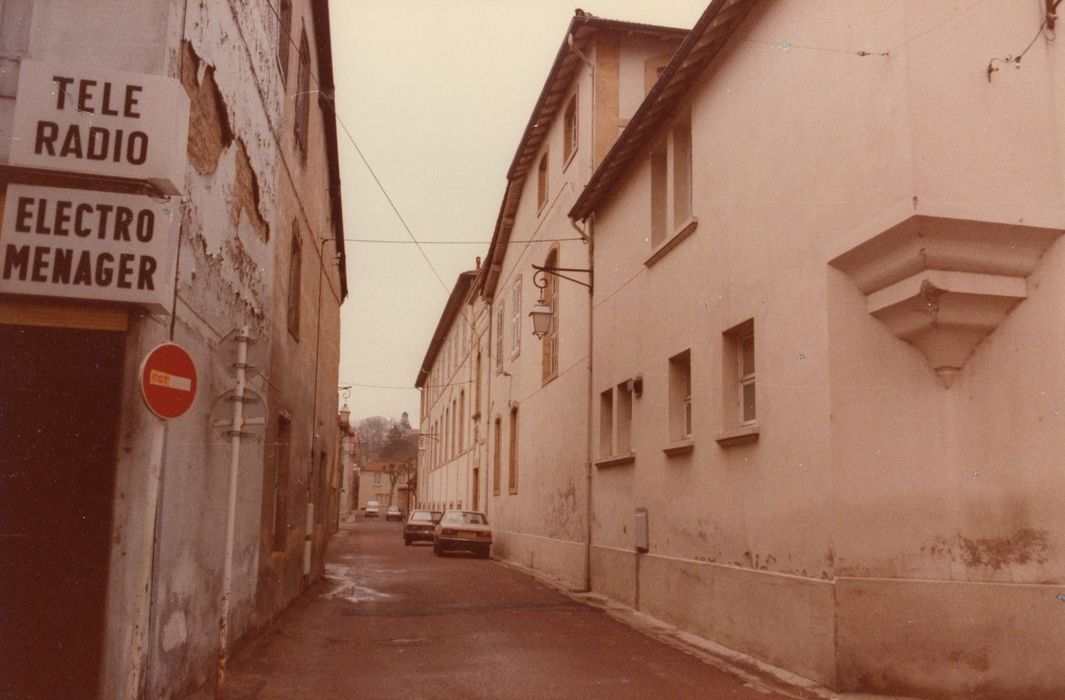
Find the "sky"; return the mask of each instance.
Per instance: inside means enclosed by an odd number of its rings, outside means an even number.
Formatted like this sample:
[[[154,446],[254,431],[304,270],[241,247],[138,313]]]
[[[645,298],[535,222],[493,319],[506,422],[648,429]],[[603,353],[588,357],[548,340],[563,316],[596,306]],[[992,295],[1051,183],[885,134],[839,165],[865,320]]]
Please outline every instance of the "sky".
[[[340,385],[352,387],[340,397],[350,407],[353,420],[375,415],[397,418],[406,411],[417,426],[419,395],[413,384],[450,290],[460,272],[475,268],[475,258],[486,253],[504,190],[506,172],[576,7],[604,18],[690,28],[705,9],[708,0],[597,0],[579,6],[576,0],[330,0],[340,154],[349,295],[341,310]]]

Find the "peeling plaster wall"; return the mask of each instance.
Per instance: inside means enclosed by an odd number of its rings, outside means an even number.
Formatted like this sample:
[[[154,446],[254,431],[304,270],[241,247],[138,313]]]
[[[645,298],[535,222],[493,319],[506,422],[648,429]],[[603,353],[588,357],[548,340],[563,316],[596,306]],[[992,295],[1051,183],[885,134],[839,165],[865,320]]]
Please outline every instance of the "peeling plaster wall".
[[[132,310],[126,350],[126,377],[135,377],[145,353],[170,337],[190,352],[198,370],[198,398],[187,414],[167,423],[153,562],[140,557],[152,509],[146,497],[154,417],[149,414],[132,379],[123,384],[101,697],[180,697],[212,687],[217,659],[229,483],[229,440],[210,425],[212,419],[228,417],[230,406],[217,400],[235,384],[230,366],[236,346],[223,338],[246,323],[258,339],[250,357],[263,371],[247,385],[267,399],[269,424],[265,434],[241,444],[229,631],[230,650],[248,631],[264,625],[319,575],[326,542],[336,520],[335,461],[340,288],[335,244],[326,241],[337,235],[328,197],[328,165],[322,115],[317,99],[312,99],[307,156],[297,153],[292,137],[297,51],[292,50],[287,93],[276,60],[277,20],[265,3],[152,0],[134,3],[62,0],[4,3],[5,10],[32,5],[32,21],[24,44],[13,53],[44,62],[88,64],[110,69],[167,76],[182,82],[191,102],[189,141],[176,146],[189,156],[183,193],[157,205],[182,209],[175,319]],[[279,486],[293,516],[288,548],[272,557],[265,514],[273,504],[272,450],[265,450],[282,411],[293,417],[292,480]],[[301,326],[296,338],[286,327],[288,257],[294,220],[303,239]],[[17,64],[0,60],[0,137],[9,133]],[[144,622],[136,616],[135,601],[146,595],[141,576],[151,566],[151,605],[144,647],[133,648],[133,630]],[[294,2],[294,36],[307,26],[315,75],[317,69],[309,2]],[[138,657],[148,659],[138,687],[128,689],[130,671]],[[304,539],[314,543],[311,576],[303,577]],[[314,498],[318,515],[310,533],[305,531],[304,512]],[[320,465],[312,453],[326,453]]]

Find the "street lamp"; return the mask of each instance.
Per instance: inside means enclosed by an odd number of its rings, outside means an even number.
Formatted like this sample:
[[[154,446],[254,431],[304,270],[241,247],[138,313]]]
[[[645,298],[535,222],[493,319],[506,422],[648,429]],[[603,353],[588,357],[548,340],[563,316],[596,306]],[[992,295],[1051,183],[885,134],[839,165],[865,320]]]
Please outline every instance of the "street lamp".
[[[537,304],[529,311],[529,316],[532,321],[533,333],[538,339],[542,339],[548,333],[550,329],[552,313],[552,308],[546,304],[543,295],[543,289],[541,289],[541,296]]]
[[[545,290],[548,284],[547,275],[552,275],[584,286],[591,291],[593,274],[592,269],[566,268],[540,266],[533,264],[532,266],[535,271],[533,278],[534,285],[540,289],[540,297],[536,305],[530,310],[529,314],[533,327],[533,333],[538,339],[542,339],[550,330],[553,310],[545,298]],[[589,275],[589,281],[585,282],[562,274],[560,272],[574,272],[585,273]]]

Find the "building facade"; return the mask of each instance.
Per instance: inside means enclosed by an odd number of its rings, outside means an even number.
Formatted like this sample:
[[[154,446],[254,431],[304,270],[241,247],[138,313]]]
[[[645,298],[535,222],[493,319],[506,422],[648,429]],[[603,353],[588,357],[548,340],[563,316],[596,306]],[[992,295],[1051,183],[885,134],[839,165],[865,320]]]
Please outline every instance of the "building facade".
[[[1060,301],[1065,290],[1065,173],[1059,155],[1065,149],[1063,59],[1045,31],[1049,17],[1043,3],[983,5],[963,11],[951,3],[835,4],[712,2],[569,214],[591,228],[595,251],[592,441],[597,451],[592,484],[591,588],[700,635],[836,689],[933,697],[1062,697],[1065,628],[1040,622],[1058,614],[1065,567],[1059,469],[1065,434],[1056,428],[1065,382]]]
[[[247,632],[264,626],[319,574],[325,543],[337,520],[336,434],[339,307],[346,294],[327,3],[314,1],[188,3],[166,0],[129,3],[4,0],[0,4],[0,278],[0,442],[3,459],[0,616],[5,630],[0,646],[0,693],[36,697],[176,697],[217,685],[228,649]],[[141,366],[154,347],[172,343],[187,351],[192,371]],[[141,394],[159,392],[191,403],[181,416],[163,420]],[[249,339],[246,367],[237,368],[239,337]],[[235,402],[243,408],[242,424],[233,426]],[[243,400],[235,393],[243,370]]]
[[[395,505],[406,515],[413,506],[414,497],[410,488],[416,473],[416,464],[409,462],[385,462],[371,461],[361,466],[359,471],[358,508],[359,512],[365,512],[367,504],[371,501],[376,501],[379,505],[379,515],[383,518],[386,507]]]
[[[507,187],[482,274],[481,294],[491,309],[489,392],[481,427],[488,440],[485,461],[489,478],[487,493],[496,556],[533,568],[576,586],[586,586],[589,574],[588,541],[590,522],[589,384],[591,367],[590,288],[538,270],[533,266],[564,269],[560,274],[590,286],[594,244],[586,231],[566,216],[597,165],[606,157],[623,127],[633,117],[652,83],[686,33],[680,30],[601,19],[579,11],[569,25],[507,175]],[[528,313],[538,302],[552,309],[552,323],[542,339],[531,335]]]
[[[421,393],[421,403],[416,493],[418,506],[442,510],[453,508],[479,509],[484,507],[483,449],[485,441],[481,428],[482,401],[486,400],[487,386],[484,370],[488,357],[488,320],[487,307],[477,293],[477,269],[460,274],[452,290],[415,382]]]

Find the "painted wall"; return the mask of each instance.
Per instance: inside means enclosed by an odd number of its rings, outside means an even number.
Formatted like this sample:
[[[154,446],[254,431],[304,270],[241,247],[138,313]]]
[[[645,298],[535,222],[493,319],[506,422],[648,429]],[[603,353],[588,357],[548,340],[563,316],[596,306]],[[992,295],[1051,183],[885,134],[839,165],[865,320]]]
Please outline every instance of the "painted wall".
[[[949,389],[939,381],[923,354],[869,314],[864,293],[830,261],[915,214],[1053,229],[1065,229],[1061,59],[1041,36],[1021,64],[986,76],[990,58],[1022,50],[1041,24],[1036,6],[992,3],[965,11],[948,3],[863,4],[785,2],[759,4],[688,98],[692,121],[694,231],[658,260],[650,260],[650,170],[646,156],[597,213],[593,389],[596,394],[640,373],[644,395],[633,400],[631,464],[595,468],[592,588],[733,648],[838,688],[925,696],[1050,697],[1062,694],[1060,629],[1033,620],[1060,613],[1062,503],[1054,474],[1062,446],[1054,427],[1061,386],[1059,289],[1065,282],[1060,239],[1045,252],[1027,282],[1028,295],[977,348]],[[729,426],[724,332],[747,319],[754,319],[758,440],[724,448],[716,440]],[[691,453],[669,456],[669,357],[691,349],[693,432]],[[632,548],[633,511],[648,509],[651,551],[638,556]],[[599,445],[599,406],[595,403],[593,443]]]

